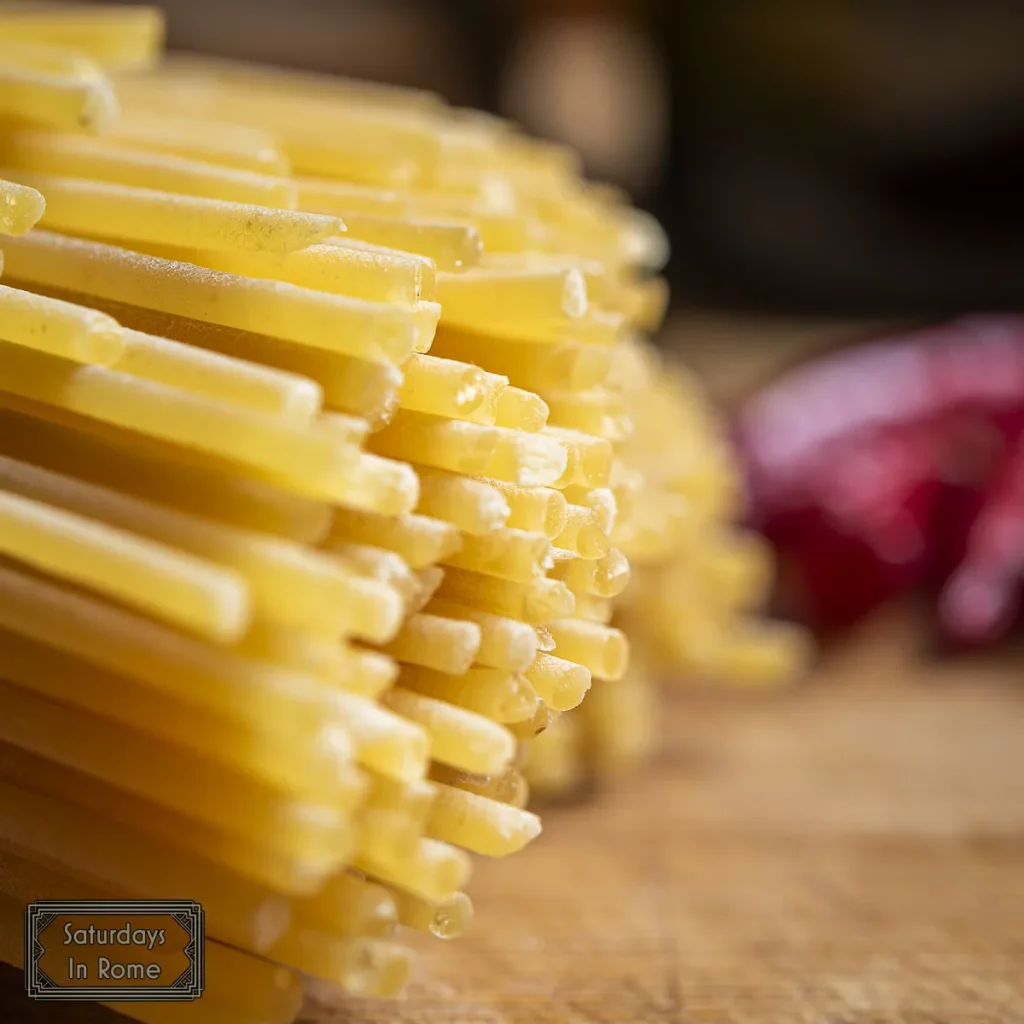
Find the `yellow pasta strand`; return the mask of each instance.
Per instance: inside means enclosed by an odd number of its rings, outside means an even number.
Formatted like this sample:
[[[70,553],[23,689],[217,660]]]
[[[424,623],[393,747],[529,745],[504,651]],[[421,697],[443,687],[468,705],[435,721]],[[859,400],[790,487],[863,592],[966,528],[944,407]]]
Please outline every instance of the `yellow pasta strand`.
[[[479,626],[467,621],[444,618],[433,614],[418,613],[409,617],[396,637],[382,650],[399,661],[458,676],[467,672],[475,659],[481,644],[481,631]]]
[[[448,522],[466,534],[481,535],[505,525],[511,513],[509,505],[499,490],[486,482],[417,465],[416,472],[420,481],[420,499],[416,510],[425,515]]]
[[[541,833],[541,821],[536,815],[504,803],[450,786],[439,784],[437,797],[427,824],[427,835],[487,856],[498,857],[517,852]]]
[[[420,838],[411,853],[405,856],[398,855],[366,861],[357,856],[355,866],[377,880],[427,900],[438,901],[448,899],[465,886],[470,876],[470,861],[465,853],[445,843],[428,838]]]
[[[460,331],[442,323],[431,350],[437,356],[474,363],[493,373],[505,375],[516,382],[517,386],[533,392],[546,391],[573,391],[593,388],[606,383],[611,367],[610,349],[570,342],[543,345]]]
[[[459,619],[476,625],[480,630],[480,645],[475,656],[477,662],[484,666],[520,673],[531,664],[537,651],[537,633],[534,628],[516,619],[499,616],[447,600],[435,599],[427,607],[431,613],[450,619]]]
[[[546,624],[556,643],[555,650],[558,656],[584,666],[595,678],[605,681],[617,681],[625,674],[629,659],[629,644],[625,633],[620,630],[597,623],[574,619],[565,619]]]
[[[298,207],[296,187],[286,179],[166,153],[137,150],[107,139],[47,132],[11,132],[0,141],[0,162],[11,167],[50,174],[63,175],[192,196],[292,210]]]
[[[260,415],[181,390],[102,367],[80,365],[19,346],[0,342],[0,386],[15,394],[166,441],[283,474],[300,473],[312,478],[325,477],[355,460],[356,452],[325,432],[289,426],[272,417]]]
[[[354,858],[370,861],[382,859],[389,860],[396,856],[407,856],[414,850],[422,832],[422,824],[418,825],[405,815],[392,811],[384,811],[369,807],[362,807],[354,818],[355,837]]]
[[[157,466],[143,452],[54,423],[0,408],[0,447],[8,453],[65,473],[77,475],[104,485],[215,519],[306,543],[317,543],[327,535],[331,516],[329,507],[245,478],[231,477],[189,464],[164,460]]]
[[[20,178],[43,192],[47,200],[41,223],[49,229],[104,238],[199,249],[251,251],[255,253],[282,254],[308,246],[336,232],[339,221],[330,217],[106,182],[22,170],[17,172]]]
[[[422,778],[429,755],[429,740],[426,730],[416,723],[391,712],[370,700],[349,693],[335,692],[332,701],[340,720],[346,725],[355,745],[356,758],[364,765],[385,776],[404,782]]]
[[[346,689],[372,699],[376,699],[396,681],[398,674],[398,665],[390,658],[373,651],[354,648],[349,653],[350,663],[345,683]]]
[[[118,112],[117,102],[110,84],[106,78],[34,69],[0,61],[0,118],[30,125],[67,130],[101,131],[112,123]]]
[[[376,216],[399,216],[406,211],[407,201],[399,192],[385,188],[321,178],[299,176],[294,179],[298,194],[299,208],[313,212],[324,213],[344,218],[346,214],[356,212]]]
[[[36,189],[0,179],[0,234],[22,235],[36,224],[44,212],[45,204],[44,198]]]
[[[370,427],[367,421],[359,417],[348,414],[336,412],[328,412],[321,416],[319,421],[322,428],[330,431],[341,440],[352,445],[359,446],[364,443],[370,431]]]
[[[401,368],[405,378],[399,396],[403,408],[432,415],[487,424],[493,423],[504,396],[509,391],[507,378],[487,373],[475,366],[429,355],[412,355]]]
[[[511,341],[545,346],[568,343],[611,348],[619,343],[625,330],[625,319],[621,313],[610,311],[589,303],[587,313],[575,319],[552,320],[545,322],[533,322],[496,320],[480,328],[486,332]]]
[[[17,239],[0,238],[9,276],[35,284],[58,287],[119,302],[144,305],[165,312],[243,330],[258,331],[301,344],[345,352],[373,360],[398,361],[411,352],[418,332],[411,313],[397,307],[373,304],[277,282],[243,278],[144,255],[110,245],[70,238],[37,230]]]
[[[293,919],[311,924],[335,936],[346,938],[366,937],[371,938],[386,938],[392,935],[398,919],[395,898],[387,889],[351,874],[341,872],[331,877],[314,896],[292,901]]]
[[[572,552],[585,559],[594,559],[603,557],[609,553],[611,545],[608,537],[598,524],[598,515],[593,509],[584,506],[569,505],[566,524],[562,531],[554,540],[554,546]]]
[[[341,986],[354,994],[372,997],[394,996],[404,987],[411,967],[410,952],[399,946],[373,939],[345,939],[296,923],[270,948],[267,955],[274,960],[307,974]]]
[[[375,452],[391,458],[420,463],[434,468],[470,475],[484,475],[499,442],[498,428],[449,419],[418,412],[400,410],[386,427],[372,437],[370,443]]]
[[[430,734],[432,759],[463,770],[479,774],[492,774],[502,771],[511,761],[515,751],[515,741],[506,728],[482,716],[431,697],[397,687],[383,695],[384,703],[403,716],[421,725]]]
[[[571,452],[566,444],[557,438],[501,427],[494,427],[494,448],[484,468],[476,474],[528,488],[550,486],[560,481],[567,471]]]
[[[546,403],[536,395],[528,391],[515,387],[507,387],[498,397],[495,423],[502,427],[517,429],[531,433],[541,430],[546,424],[548,417],[548,409]]]
[[[585,594],[575,594],[575,606],[574,616],[587,621],[608,625],[612,618],[614,611],[613,600],[606,598],[601,598]]]
[[[590,435],[580,431],[556,427],[547,427],[543,430],[545,435],[564,444],[571,451],[567,471],[558,482],[558,486],[563,487],[574,485],[590,488],[604,488],[609,485],[613,462],[613,446],[606,438]]]
[[[313,676],[331,685],[346,689],[351,665],[350,649],[344,642],[307,632],[292,629],[260,616],[252,624],[244,636],[234,647],[237,652],[245,656],[282,665]]]
[[[561,717],[561,712],[555,711],[543,702],[539,702],[537,710],[532,719],[510,725],[509,729],[520,743],[533,740],[546,731]]]
[[[482,249],[482,243],[478,232],[470,226],[374,216],[358,213],[350,213],[345,217],[346,237],[394,249],[416,253],[431,258],[441,271],[460,271],[474,266],[478,263]]]
[[[617,513],[617,502],[614,492],[609,488],[592,488],[580,485],[573,485],[564,489],[562,493],[569,502],[583,507],[593,512],[596,524],[603,534],[610,536],[615,528]]]
[[[542,796],[564,796],[578,790],[586,782],[587,768],[583,758],[582,741],[584,731],[582,710],[579,715],[564,715],[552,723],[549,728],[523,746],[528,750],[526,770],[531,791]],[[595,699],[596,693],[588,701]]]
[[[37,43],[58,47],[71,47],[84,53],[106,67],[121,70],[142,69],[150,66],[159,55],[164,33],[164,20],[162,12],[157,7],[145,6],[96,5],[71,7],[66,5],[19,5],[0,7],[0,36],[10,42]]]
[[[432,934],[437,938],[449,940],[461,937],[472,923],[473,915],[473,906],[468,896],[460,892],[440,902],[430,902],[400,891],[396,890],[394,896],[398,919],[404,926]]]
[[[553,563],[551,559],[551,544],[543,534],[517,530],[513,528],[499,528],[480,536],[465,535],[462,539],[461,549],[441,557],[442,564],[518,582],[527,583],[542,576]]]
[[[141,618],[41,580],[0,568],[0,625],[115,672],[122,673],[165,692],[180,695],[214,711],[250,723],[271,722],[281,732],[309,730],[323,716],[332,717],[336,695],[308,676],[237,656]]]
[[[535,579],[528,583],[517,583],[465,570],[452,568],[446,571],[437,593],[441,598],[470,606],[498,615],[518,619],[531,624],[538,624],[571,615],[575,604],[572,590],[558,579]]]
[[[484,267],[497,270],[524,270],[577,269],[582,275],[586,283],[588,300],[606,302],[612,290],[608,266],[600,261],[572,255],[541,252],[520,252],[510,253],[486,252],[482,261]]]
[[[0,552],[43,571],[93,589],[171,623],[223,643],[239,637],[248,625],[250,609],[247,586],[236,574],[189,555],[0,489]]]
[[[419,591],[415,599],[406,609],[408,615],[416,614],[424,609],[437,591],[443,579],[445,571],[439,566],[430,566],[420,570],[416,573],[419,583]]]
[[[582,737],[590,749],[602,751],[599,760],[590,763],[592,770],[604,776],[634,764],[651,754],[658,735],[655,725],[658,713],[657,692],[644,677],[629,674],[614,685],[597,687],[579,711],[585,728]]]
[[[232,251],[182,252],[179,258],[211,269],[249,277],[273,279],[316,290],[378,302],[414,306],[423,299],[424,267],[419,261],[399,253],[388,254],[324,244],[309,244],[284,254]]]
[[[520,770],[513,768],[493,776],[476,776],[461,772],[439,764],[432,764],[430,772],[430,779],[507,804],[524,809],[528,801],[528,783]]]
[[[0,630],[0,649],[3,655],[3,677],[26,689],[60,703],[78,707],[187,749],[204,750],[210,759],[291,792],[327,799],[337,806],[357,805],[365,791],[365,779],[350,764],[352,745],[347,733],[334,720],[326,719],[294,733],[276,732],[272,723],[246,723],[187,701],[187,695],[156,689],[122,675],[115,674],[7,630]]]
[[[104,73],[97,63],[76,49],[71,49],[33,40],[24,40],[17,42],[4,38],[0,38],[0,60],[5,64],[12,64],[20,68],[38,71],[46,71],[101,79]]]
[[[564,582],[571,591],[604,598],[616,597],[623,591],[629,582],[630,570],[629,562],[621,552],[613,548],[608,555],[596,560],[586,560],[574,558],[556,564],[550,573],[553,577]],[[564,616],[552,616],[552,618],[559,618]]]
[[[113,362],[113,368],[119,372],[153,381],[209,398],[242,406],[253,412],[269,414],[293,425],[308,425],[320,410],[323,396],[322,391],[316,383],[304,377],[200,349],[183,343],[133,330],[125,330],[120,334],[124,349]],[[360,445],[365,435],[357,431],[337,435],[347,444]]]
[[[376,773],[370,772],[370,787],[366,801],[367,808],[400,815],[421,831],[424,825],[436,795],[436,788],[433,783],[425,779],[398,781]]]
[[[537,710],[538,694],[525,678],[503,670],[487,668],[472,668],[460,675],[450,675],[415,666],[406,665],[401,671],[399,681],[404,688],[477,713],[502,724],[529,720]]]
[[[562,657],[554,657],[545,653],[538,653],[533,662],[524,673],[546,705],[554,711],[566,711],[580,705],[590,688],[591,682],[591,673],[588,667]]]
[[[493,480],[487,482],[501,493],[509,505],[510,513],[506,525],[511,528],[544,534],[550,539],[557,537],[565,527],[568,511],[566,499],[559,491],[541,487],[522,487],[516,484]]]
[[[544,243],[545,227],[534,218],[517,213],[506,213],[488,208],[486,200],[441,192],[437,193],[419,192],[412,194],[410,205],[412,214],[417,217],[436,218],[472,226],[479,233],[484,250],[480,266],[493,267],[493,262],[487,258],[487,254],[507,254]]]
[[[365,139],[335,144],[318,135],[313,137],[290,134],[284,139],[284,147],[292,166],[299,172],[307,175],[336,177],[365,184],[392,187],[410,186],[422,180],[426,168],[422,161],[391,142],[380,143]]]
[[[360,574],[375,580],[386,583],[398,591],[407,607],[419,594],[419,580],[406,561],[398,554],[383,548],[347,542],[336,541],[331,543],[331,553]]]
[[[442,305],[446,322],[462,327],[486,329],[496,321],[504,324],[557,322],[582,317],[587,311],[586,285],[581,274],[574,269],[530,270],[493,270],[478,268],[458,274],[440,274],[438,278],[438,300]]]
[[[533,627],[537,640],[537,650],[543,653],[549,653],[554,650],[555,646],[554,640],[549,631],[545,625],[536,625]]]
[[[94,310],[6,286],[0,284],[0,339],[78,362],[109,366],[122,356],[125,348],[124,332],[113,318]]]
[[[417,252],[411,252],[379,245],[343,236],[333,236],[324,244],[374,257],[383,257],[386,262],[395,259],[416,264],[420,271],[420,293],[419,297],[421,301],[434,303],[436,299],[436,279],[437,269],[434,260]]]
[[[332,536],[340,540],[344,538],[361,543],[383,547],[396,552],[414,569],[419,569],[442,560],[461,545],[461,539],[457,530],[448,523],[417,514],[394,517],[383,516],[374,513],[343,510],[337,510]]]
[[[354,510],[377,515],[404,516],[414,508],[418,499],[418,482],[415,472],[406,464],[361,452],[353,464],[342,469],[324,493],[339,503]]]
[[[545,392],[544,397],[550,411],[550,420],[553,425],[578,431],[612,441],[622,441],[632,433],[632,423],[621,396],[607,389],[593,389],[586,392]]]
[[[229,167],[275,175],[288,174],[289,163],[271,134],[252,127],[185,116],[163,114],[158,118],[129,111],[123,112],[106,133],[107,137],[121,144],[144,150],[176,154]]]
[[[496,446],[481,475],[523,487],[547,487],[557,483],[562,479],[570,465],[570,447],[559,438],[496,426]]]

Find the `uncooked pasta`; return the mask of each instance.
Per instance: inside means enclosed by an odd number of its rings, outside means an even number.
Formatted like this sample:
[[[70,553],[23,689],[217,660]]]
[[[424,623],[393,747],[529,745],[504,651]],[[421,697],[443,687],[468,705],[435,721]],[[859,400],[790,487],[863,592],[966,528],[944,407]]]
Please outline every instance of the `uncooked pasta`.
[[[527,799],[638,760],[654,741],[654,674],[722,675],[764,685],[789,674],[801,650],[798,634],[752,618],[772,569],[763,546],[730,527],[740,500],[722,432],[686,373],[661,362],[644,336],[658,327],[666,306],[664,233],[615,190],[586,182],[574,153],[422,93],[190,56],[161,56],[162,17],[151,7],[0,6],[0,794],[0,958],[21,965],[23,905],[39,898],[193,898],[206,908],[207,991],[188,1019],[219,1024],[289,1024],[306,988],[380,996],[399,993],[410,970],[407,929],[452,940],[469,926],[471,855],[511,856],[541,833]],[[175,1021],[178,1007],[120,1002],[118,1010],[152,1024]]]

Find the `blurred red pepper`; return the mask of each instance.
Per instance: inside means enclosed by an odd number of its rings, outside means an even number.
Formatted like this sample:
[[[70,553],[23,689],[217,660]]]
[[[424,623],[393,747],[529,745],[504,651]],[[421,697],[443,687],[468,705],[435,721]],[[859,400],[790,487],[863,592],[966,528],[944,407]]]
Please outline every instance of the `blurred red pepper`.
[[[821,631],[848,626],[890,598],[924,585],[938,590],[938,621],[944,636],[959,643],[982,643],[1001,637],[1017,619],[1024,562],[1024,317],[973,317],[900,337],[869,343],[805,365],[781,378],[748,402],[737,420],[737,439],[747,467],[754,523],[778,548],[787,611]]]

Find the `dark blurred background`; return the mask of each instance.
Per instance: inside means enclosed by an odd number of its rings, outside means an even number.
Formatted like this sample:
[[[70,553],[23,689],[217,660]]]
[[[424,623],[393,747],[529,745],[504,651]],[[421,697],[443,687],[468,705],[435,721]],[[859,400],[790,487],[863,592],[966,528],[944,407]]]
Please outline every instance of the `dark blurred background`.
[[[572,143],[584,152],[591,174],[623,185],[671,228],[675,254],[671,269],[677,301],[798,312],[935,315],[961,309],[1017,306],[1024,295],[1024,70],[1024,3],[1015,0],[396,0],[161,0],[169,16],[170,46],[419,86],[438,91],[453,102],[499,111],[538,134]]]

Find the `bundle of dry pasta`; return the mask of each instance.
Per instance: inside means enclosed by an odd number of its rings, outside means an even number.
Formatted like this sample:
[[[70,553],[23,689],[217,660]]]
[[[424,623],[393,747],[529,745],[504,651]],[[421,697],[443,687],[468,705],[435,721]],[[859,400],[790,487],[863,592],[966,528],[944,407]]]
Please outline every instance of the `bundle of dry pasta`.
[[[616,606],[590,601],[578,608],[583,617],[619,626],[631,640],[632,656],[628,671],[616,685],[595,688],[578,714],[563,717],[534,742],[528,773],[535,792],[556,795],[572,790],[592,776],[613,773],[643,760],[657,741],[658,681],[713,680],[763,688],[793,679],[807,660],[808,644],[804,631],[785,624],[751,617],[767,598],[772,572],[770,552],[762,537],[734,526],[742,511],[742,487],[726,433],[697,382],[682,366],[648,348],[634,347],[616,376],[634,431],[618,448],[614,492],[619,513],[612,538],[629,557],[634,579]]]
[[[627,674],[628,640],[612,614],[635,561],[652,582],[622,618],[648,662],[682,599],[695,625],[674,651],[693,663],[700,624],[713,620],[719,647],[755,588],[744,552],[709,541],[726,515],[716,444],[692,398],[676,394],[641,338],[663,315],[665,242],[658,228],[613,191],[584,181],[571,154],[420,93],[182,57],[151,68],[159,34],[152,12],[119,8],[7,13],[21,56],[0,64],[21,85],[0,86],[0,177],[21,183],[8,223],[18,237],[0,236],[5,284],[0,293],[0,690],[7,714],[0,717],[0,889],[7,901],[89,892],[201,899],[217,952],[198,1020],[289,1021],[297,989],[292,971],[371,995],[397,991],[410,965],[397,924],[453,938],[469,920],[467,851],[500,857],[538,835],[522,769],[527,741],[544,732],[562,743],[536,742],[531,771],[539,783],[565,785],[587,751],[600,763],[641,747],[649,731],[640,676]],[[163,1020],[164,1008],[131,1007],[140,1020]],[[0,904],[0,956],[10,914]],[[707,498],[706,516],[683,503]]]

